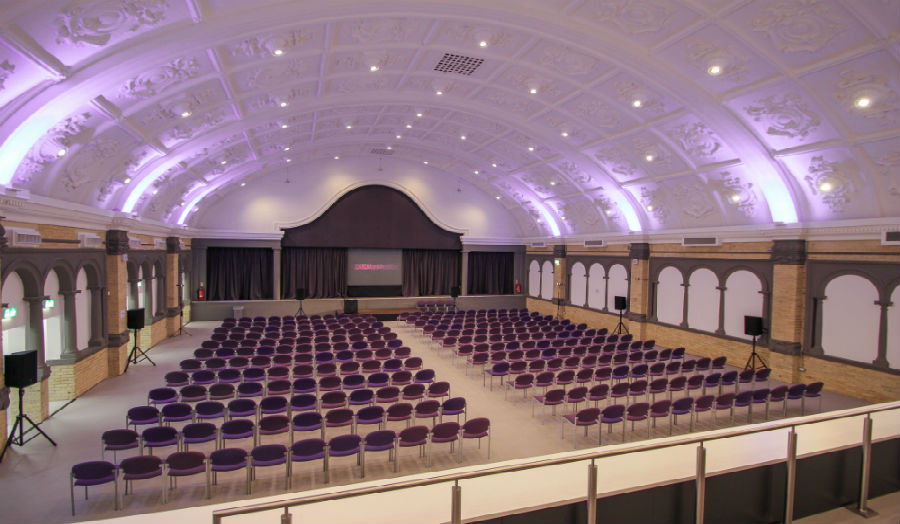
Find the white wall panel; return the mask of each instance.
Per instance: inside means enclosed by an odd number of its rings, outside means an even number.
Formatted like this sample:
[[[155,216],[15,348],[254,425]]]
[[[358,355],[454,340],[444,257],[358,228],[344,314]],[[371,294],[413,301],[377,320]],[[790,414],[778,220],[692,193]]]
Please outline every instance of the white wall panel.
[[[657,321],[674,325],[680,325],[683,320],[684,296],[683,276],[677,268],[669,266],[661,270],[658,279],[656,298],[656,305]]]
[[[548,260],[543,263],[541,274],[541,298],[548,300],[553,299],[554,289],[554,264]]]
[[[529,287],[529,295],[532,297],[540,297],[541,281],[541,274],[540,265],[537,260],[532,260],[529,266],[529,279],[528,283]]]
[[[869,280],[856,275],[843,275],[832,280],[825,286],[825,298],[822,307],[822,348],[827,355],[870,364],[876,359],[880,309],[875,303],[878,299],[877,290]]]
[[[623,296],[628,298],[628,276],[627,269],[622,264],[615,264],[609,268],[609,276],[607,298],[608,309],[613,310],[615,304],[614,299],[615,296]]]
[[[570,294],[570,302],[576,306],[584,306],[586,299],[586,289],[587,279],[584,265],[580,262],[573,265],[572,270],[572,274],[569,282]]]
[[[888,308],[887,317],[888,315],[887,332],[887,359],[890,367],[894,369],[900,368],[900,286],[894,288],[890,298],[892,305]]]
[[[701,268],[694,271],[689,277],[688,300],[688,327],[713,333],[718,327],[719,303],[718,278],[710,269]]]
[[[602,309],[606,304],[606,298],[605,289],[606,285],[605,276],[605,268],[600,264],[594,264],[590,265],[588,277],[588,307],[596,309]]]
[[[44,353],[46,361],[59,359],[62,353],[63,337],[63,324],[64,306],[61,295],[59,293],[59,280],[57,272],[51,269],[46,278],[44,284],[44,295],[54,301],[54,308],[43,308]]]
[[[76,278],[76,289],[82,292],[75,294],[76,338],[76,346],[78,350],[88,348],[91,333],[92,300],[91,293],[87,288],[88,284],[87,276],[84,269],[80,269]]]
[[[763,317],[763,304],[762,285],[758,277],[750,271],[741,270],[731,274],[726,281],[724,298],[725,302],[724,313],[724,329],[727,335],[752,340],[752,336],[744,334],[744,316]]]
[[[27,349],[26,344],[26,331],[29,321],[30,315],[28,303],[24,302],[24,284],[17,273],[12,272],[6,278],[0,291],[3,302],[17,309],[17,315],[10,319],[2,321],[2,347],[4,354],[19,352]]]

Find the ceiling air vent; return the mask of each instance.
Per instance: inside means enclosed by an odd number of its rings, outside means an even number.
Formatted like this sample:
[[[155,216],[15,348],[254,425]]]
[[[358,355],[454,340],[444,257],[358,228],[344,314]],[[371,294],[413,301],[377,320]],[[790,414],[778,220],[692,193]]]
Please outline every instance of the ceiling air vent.
[[[385,148],[373,148],[370,152],[371,154],[382,155],[391,155],[395,152],[393,150]]]
[[[445,53],[434,68],[434,72],[457,73],[468,76],[475,72],[484,61],[483,59],[450,53]]]
[[[547,244],[544,242],[536,242],[531,244],[531,247],[536,248],[542,248],[546,247]]]
[[[882,245],[900,245],[900,231],[885,231],[882,235]]]
[[[584,243],[584,247],[604,247],[607,245],[606,244],[605,240],[585,240]]]
[[[154,238],[154,249],[159,250],[166,250],[166,239]]]
[[[10,247],[31,247],[40,246],[42,239],[41,234],[36,230],[21,228],[6,228],[6,234],[8,241]]]
[[[683,237],[682,246],[719,246],[720,244],[718,237]]]
[[[129,249],[138,249],[140,248],[142,244],[140,239],[135,237],[130,237],[129,235],[128,240]]]
[[[84,248],[96,249],[102,247],[103,241],[100,236],[92,233],[84,232],[78,232],[79,247]]]

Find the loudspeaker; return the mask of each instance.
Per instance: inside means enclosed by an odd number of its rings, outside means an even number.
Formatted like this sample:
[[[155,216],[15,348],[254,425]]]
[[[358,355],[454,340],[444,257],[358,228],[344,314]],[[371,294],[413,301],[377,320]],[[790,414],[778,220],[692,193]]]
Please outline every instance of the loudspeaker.
[[[144,308],[139,308],[137,309],[133,309],[127,310],[127,329],[141,329],[145,327],[145,312]]]
[[[748,335],[754,336],[758,336],[763,334],[763,320],[761,317],[749,316],[744,316],[744,333]]]
[[[4,358],[4,376],[6,385],[10,387],[24,388],[37,382],[37,350],[26,351],[8,354]]]
[[[450,294],[452,298],[458,298],[460,294],[460,286],[452,286],[451,289]]]
[[[627,304],[626,297],[622,296],[614,296],[614,308],[617,310],[623,310],[627,309]]]
[[[354,314],[358,313],[358,300],[348,300],[344,299],[344,314]]]
[[[306,289],[304,288],[297,288],[296,291],[296,299],[299,300],[304,300],[307,298]]]

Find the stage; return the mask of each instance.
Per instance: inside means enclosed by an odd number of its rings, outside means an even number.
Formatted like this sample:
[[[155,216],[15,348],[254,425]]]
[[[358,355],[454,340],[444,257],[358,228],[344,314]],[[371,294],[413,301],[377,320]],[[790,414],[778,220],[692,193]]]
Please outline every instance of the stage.
[[[191,301],[191,320],[204,321],[208,320],[219,321],[227,317],[281,316],[298,314],[300,302],[296,300],[249,300],[227,301],[195,301]],[[309,299],[302,301],[303,312],[309,315],[316,314],[343,313],[345,309],[345,301],[355,301],[358,313],[394,315],[404,312],[417,310],[417,304],[421,301],[452,301],[451,296],[425,296],[423,297],[381,297]],[[457,309],[524,308],[526,304],[526,295],[467,295],[456,298]]]

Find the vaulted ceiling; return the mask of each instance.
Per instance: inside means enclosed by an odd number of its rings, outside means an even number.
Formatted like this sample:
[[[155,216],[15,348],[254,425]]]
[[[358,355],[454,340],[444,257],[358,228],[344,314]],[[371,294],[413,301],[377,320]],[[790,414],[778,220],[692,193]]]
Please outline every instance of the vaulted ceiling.
[[[400,1],[92,0],[78,1],[0,0],[0,184],[65,205],[77,204],[175,226],[201,223],[204,209],[219,201],[240,202],[240,187],[291,176],[296,189],[321,182],[307,164],[378,158],[425,167],[437,176],[476,188],[510,215],[523,238],[792,224],[873,221],[900,216],[900,7],[898,0],[582,0]]]

